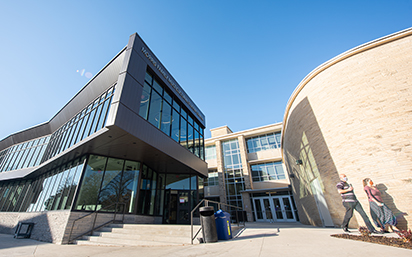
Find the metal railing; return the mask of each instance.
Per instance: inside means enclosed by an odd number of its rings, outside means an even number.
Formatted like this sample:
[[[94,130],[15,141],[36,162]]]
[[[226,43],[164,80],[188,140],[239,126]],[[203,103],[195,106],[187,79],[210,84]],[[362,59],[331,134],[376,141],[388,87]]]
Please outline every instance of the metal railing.
[[[202,229],[202,226],[200,226],[194,237],[193,234],[193,215],[196,210],[201,207],[202,203],[205,203],[205,206],[209,206],[209,203],[214,203],[218,205],[218,210],[220,210],[222,205],[235,208],[235,209],[239,209],[242,213],[242,216],[243,226],[245,226],[245,218],[243,209],[240,207],[223,203],[205,199],[199,202],[199,203],[191,212],[191,244],[193,244],[193,241]],[[238,210],[236,210],[236,221],[238,226],[240,226],[240,224],[238,214]]]
[[[126,204],[124,203],[113,203],[113,204],[106,206],[105,207],[90,213],[78,218],[73,221],[69,236],[68,241],[69,244],[75,240],[79,238],[88,234],[92,235],[94,231],[114,222],[119,222],[123,223],[124,221],[125,210]],[[93,220],[93,224],[91,230],[88,231],[77,236],[73,238],[71,238],[74,226],[76,222],[92,215],[95,214],[95,216]],[[114,218],[98,226],[96,226],[96,221],[99,213],[104,211],[105,210],[106,210],[105,214],[110,214],[110,212],[107,212],[107,208],[114,206],[115,206]],[[122,219],[120,220],[116,220],[116,216],[118,213],[118,207],[119,205],[123,205]]]

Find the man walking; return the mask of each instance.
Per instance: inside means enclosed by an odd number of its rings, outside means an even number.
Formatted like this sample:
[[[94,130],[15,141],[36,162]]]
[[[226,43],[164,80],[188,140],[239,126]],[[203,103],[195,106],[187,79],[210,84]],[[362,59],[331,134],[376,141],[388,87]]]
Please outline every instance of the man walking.
[[[353,210],[355,210],[360,214],[364,221],[368,229],[372,233],[381,233],[376,231],[363,209],[361,205],[358,201],[353,191],[352,185],[348,184],[347,181],[348,179],[345,174],[340,174],[340,182],[336,186],[339,193],[341,194],[343,206],[347,209],[343,221],[342,226],[341,226],[344,231],[350,233],[348,226],[349,222],[353,215]]]

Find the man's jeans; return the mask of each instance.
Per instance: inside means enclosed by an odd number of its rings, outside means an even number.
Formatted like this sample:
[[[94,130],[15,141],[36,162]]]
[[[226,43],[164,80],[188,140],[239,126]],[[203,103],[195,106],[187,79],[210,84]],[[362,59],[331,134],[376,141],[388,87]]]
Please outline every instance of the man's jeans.
[[[342,228],[348,228],[348,225],[350,220],[353,215],[353,210],[355,210],[360,214],[364,221],[369,231],[375,231],[375,229],[373,225],[371,223],[369,219],[363,209],[361,205],[358,201],[354,202],[343,202],[343,206],[346,208],[346,211],[342,225]]]

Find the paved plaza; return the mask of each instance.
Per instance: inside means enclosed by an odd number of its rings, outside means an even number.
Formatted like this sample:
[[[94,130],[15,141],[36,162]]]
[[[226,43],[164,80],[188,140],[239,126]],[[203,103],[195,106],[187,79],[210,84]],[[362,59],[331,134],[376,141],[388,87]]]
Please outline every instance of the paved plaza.
[[[354,256],[368,256],[372,255],[381,256],[412,256],[412,251],[410,250],[356,241],[334,238],[329,235],[343,233],[341,229],[333,228],[319,228],[298,223],[246,223],[246,227],[240,231],[235,239],[214,243],[193,245],[150,247],[119,247],[64,245],[59,245],[27,239],[15,239],[12,235],[0,234],[0,256],[29,256],[54,257],[75,256],[79,257],[86,256],[118,257],[125,256],[174,256],[178,257],[191,256],[246,256],[250,257],[279,256],[285,257],[290,256],[336,256],[339,252]],[[392,233],[384,236],[398,236]]]

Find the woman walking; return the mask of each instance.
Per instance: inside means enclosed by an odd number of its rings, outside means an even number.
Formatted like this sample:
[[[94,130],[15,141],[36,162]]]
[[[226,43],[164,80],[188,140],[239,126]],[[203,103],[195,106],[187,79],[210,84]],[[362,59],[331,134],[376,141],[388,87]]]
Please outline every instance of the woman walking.
[[[396,218],[392,212],[383,202],[380,191],[379,191],[370,178],[365,178],[363,181],[364,189],[368,197],[369,202],[370,206],[370,213],[372,218],[376,225],[376,226],[380,227],[382,232],[390,233],[385,226],[387,225],[391,226],[392,231],[400,231],[396,226],[397,222]]]

